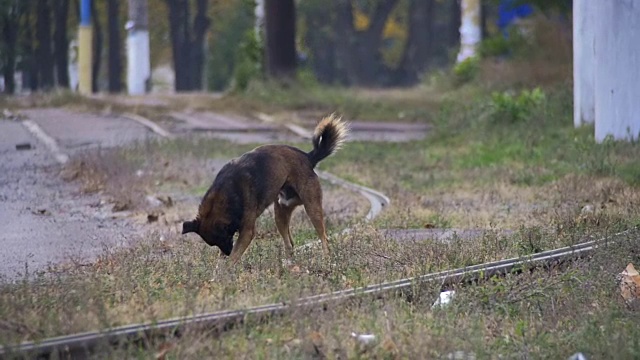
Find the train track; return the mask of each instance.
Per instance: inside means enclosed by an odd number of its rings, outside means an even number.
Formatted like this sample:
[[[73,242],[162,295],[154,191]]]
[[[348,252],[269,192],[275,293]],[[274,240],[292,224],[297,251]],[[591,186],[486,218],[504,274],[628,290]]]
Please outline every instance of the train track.
[[[638,235],[638,229],[635,228],[596,240],[589,241],[575,245],[538,253],[532,255],[492,262],[366,286],[301,298],[292,303],[276,303],[239,310],[229,310],[175,318],[152,323],[134,324],[110,329],[93,331],[71,335],[51,338],[36,342],[27,342],[17,345],[0,348],[0,358],[14,357],[21,358],[58,357],[85,358],[90,356],[95,350],[105,346],[114,346],[137,342],[143,343],[158,337],[174,336],[178,337],[189,329],[205,328],[214,333],[221,333],[249,321],[260,321],[283,315],[293,310],[315,309],[343,303],[349,300],[383,296],[399,292],[406,295],[421,285],[432,283],[440,284],[443,288],[457,284],[477,281],[500,275],[556,265],[588,256],[596,250]]]

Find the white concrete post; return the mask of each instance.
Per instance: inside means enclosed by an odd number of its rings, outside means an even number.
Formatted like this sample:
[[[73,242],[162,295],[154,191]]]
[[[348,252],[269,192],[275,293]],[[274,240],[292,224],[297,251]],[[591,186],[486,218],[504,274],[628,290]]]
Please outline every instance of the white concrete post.
[[[608,0],[606,1],[589,1],[596,12],[596,28],[595,101],[595,138],[597,142],[603,141],[607,135],[612,135],[616,139],[638,139],[640,131],[640,0]]]
[[[457,62],[460,63],[468,58],[476,55],[477,47],[481,40],[482,35],[481,26],[481,7],[480,0],[461,0],[461,10],[460,43],[460,50],[457,57]]]
[[[254,29],[257,40],[258,38],[261,42],[262,37],[264,22],[264,15],[265,17],[264,8],[264,0],[255,0],[255,7],[254,12],[255,18]]]
[[[593,0],[574,0],[573,5],[573,51],[574,105],[574,126],[578,127],[586,123],[592,124],[595,120],[595,58],[596,8]]]
[[[129,20],[125,26],[128,32],[127,41],[127,85],[128,93],[132,95],[144,94],[150,90],[151,71],[150,66],[150,54],[148,24],[148,13],[147,0],[129,0]]]

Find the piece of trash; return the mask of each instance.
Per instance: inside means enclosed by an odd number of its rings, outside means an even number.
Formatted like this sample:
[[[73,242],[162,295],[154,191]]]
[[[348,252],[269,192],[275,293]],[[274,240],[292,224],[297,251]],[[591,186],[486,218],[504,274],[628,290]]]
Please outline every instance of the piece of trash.
[[[145,174],[143,170],[137,170],[135,174],[137,177],[141,177]]]
[[[448,304],[451,302],[453,295],[454,297],[455,291],[453,290],[448,290],[450,291],[445,291],[440,293],[439,297],[434,303],[432,306],[432,309],[438,307],[440,307]]]
[[[572,355],[567,359],[570,360],[587,360],[587,357],[583,354],[580,352],[579,352]]]
[[[29,143],[20,143],[15,145],[16,150],[28,150],[32,149],[31,144]]]
[[[623,272],[620,273],[620,284],[621,294],[624,299],[628,304],[640,298],[640,275],[632,263],[629,263]]]
[[[351,336],[362,344],[367,345],[375,341],[376,340],[376,336],[372,334],[357,334],[353,332],[352,331]]]

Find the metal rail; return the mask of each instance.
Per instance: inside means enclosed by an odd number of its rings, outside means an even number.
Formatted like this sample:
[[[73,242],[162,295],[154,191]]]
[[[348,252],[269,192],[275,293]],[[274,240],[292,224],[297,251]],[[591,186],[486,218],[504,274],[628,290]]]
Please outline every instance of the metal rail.
[[[499,275],[547,266],[586,256],[598,248],[620,241],[623,236],[631,234],[638,229],[634,228],[601,239],[521,257],[497,261],[388,282],[302,298],[290,303],[278,303],[238,310],[229,310],[175,318],[152,323],[134,324],[110,329],[93,331],[71,335],[52,338],[36,342],[27,342],[17,345],[0,348],[0,358],[10,357],[46,357],[57,355],[77,358],[88,357],[95,348],[151,339],[158,336],[178,336],[188,329],[202,327],[219,332],[223,332],[248,320],[262,320],[294,310],[317,308],[367,296],[380,296],[396,291],[411,291],[414,286],[437,282],[444,287],[463,282],[475,281]]]

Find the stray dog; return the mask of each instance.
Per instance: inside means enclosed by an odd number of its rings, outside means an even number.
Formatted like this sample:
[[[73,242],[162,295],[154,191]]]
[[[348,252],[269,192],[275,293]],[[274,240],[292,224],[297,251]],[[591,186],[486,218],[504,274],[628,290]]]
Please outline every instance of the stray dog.
[[[213,183],[203,197],[195,220],[183,222],[182,234],[193,232],[198,234],[209,246],[216,246],[235,263],[240,259],[254,237],[256,220],[270,204],[274,204],[276,226],[283,239],[286,252],[290,258],[293,253],[293,243],[289,228],[292,212],[299,204],[303,206],[321,240],[324,253],[329,255],[329,246],[325,231],[322,204],[322,189],[314,168],[321,161],[336,152],[342,145],[348,134],[348,128],[340,118],[331,115],[324,118],[317,124],[312,139],[313,149],[307,153],[295,147],[284,145],[266,145],[258,147],[229,162],[220,170]],[[233,235],[239,233],[235,246],[233,242]]]

